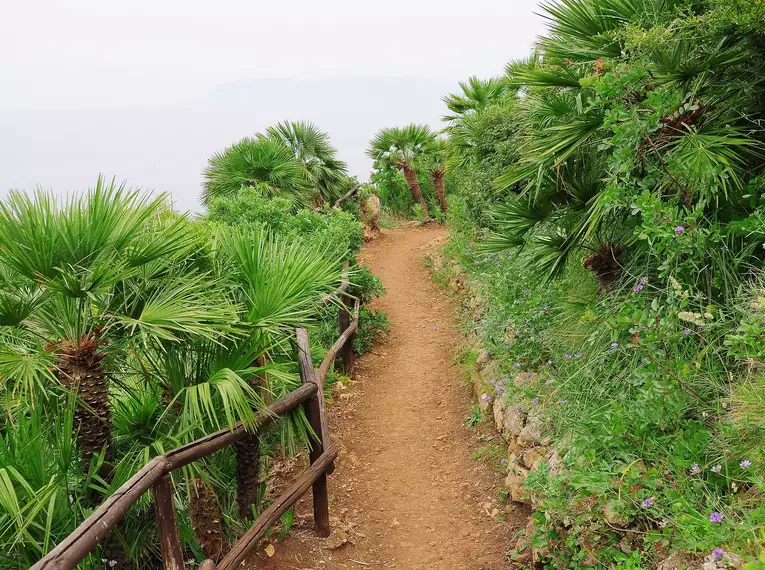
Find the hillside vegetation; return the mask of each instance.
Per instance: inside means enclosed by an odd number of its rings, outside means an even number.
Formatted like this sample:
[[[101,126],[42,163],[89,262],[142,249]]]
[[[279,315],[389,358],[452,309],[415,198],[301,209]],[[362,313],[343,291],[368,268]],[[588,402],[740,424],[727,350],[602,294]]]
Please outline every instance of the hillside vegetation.
[[[459,93],[445,97],[449,211],[453,237],[447,248],[479,298],[465,315],[467,329],[497,373],[485,384],[484,409],[518,409],[520,426],[540,426],[542,459],[528,469],[522,438],[513,438],[509,456],[503,461],[537,510],[518,551],[530,546],[538,563],[550,568],[653,568],[675,552],[672,567],[691,567],[704,557],[712,567],[744,564],[730,552],[754,561],[762,548],[765,519],[765,377],[763,373],[765,311],[762,261],[765,254],[765,146],[763,84],[765,13],[760,2],[663,0],[560,0],[539,6],[550,27],[528,59],[508,63],[505,75],[491,80],[469,79]]]
[[[365,301],[382,292],[380,281],[354,262],[363,242],[357,197],[343,204],[349,211],[327,207],[354,185],[324,133],[307,123],[286,123],[239,142],[212,157],[205,173],[205,196],[210,213],[198,219],[172,211],[165,195],[152,196],[99,178],[95,186],[61,201],[51,192],[13,192],[0,206],[0,370],[0,569],[30,567],[71,532],[100,504],[151,458],[239,421],[250,423],[257,411],[300,386],[297,364],[291,341],[296,326],[310,328],[314,359],[320,360],[337,337],[337,306],[322,301],[340,287],[344,262],[350,262],[351,294]],[[305,450],[310,429],[300,408],[265,432],[247,438],[173,474],[181,538],[186,560],[220,559],[231,543],[273,499],[266,478],[269,460]],[[125,519],[81,565],[85,568],[157,568],[161,563],[154,508],[148,493],[128,513]],[[385,329],[385,316],[363,309],[356,349],[362,353]],[[282,536],[290,529],[293,512],[288,512],[278,530]],[[342,378],[332,371],[328,384]]]

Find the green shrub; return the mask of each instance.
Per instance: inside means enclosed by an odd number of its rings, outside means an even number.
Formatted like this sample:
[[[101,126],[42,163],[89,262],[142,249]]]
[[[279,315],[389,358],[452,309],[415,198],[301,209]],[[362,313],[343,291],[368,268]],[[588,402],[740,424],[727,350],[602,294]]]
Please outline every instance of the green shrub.
[[[326,251],[327,256],[334,259],[344,259],[353,260],[364,243],[360,224],[352,213],[334,210],[324,214],[304,209],[295,213],[291,213],[289,201],[279,197],[266,197],[257,190],[250,188],[231,198],[216,198],[211,201],[207,220],[213,224],[266,226],[278,235],[305,238],[318,250]]]
[[[354,350],[357,355],[362,355],[370,351],[375,344],[390,334],[389,321],[385,313],[381,311],[377,311],[364,307],[360,309],[359,318],[359,324],[356,338],[354,340]]]

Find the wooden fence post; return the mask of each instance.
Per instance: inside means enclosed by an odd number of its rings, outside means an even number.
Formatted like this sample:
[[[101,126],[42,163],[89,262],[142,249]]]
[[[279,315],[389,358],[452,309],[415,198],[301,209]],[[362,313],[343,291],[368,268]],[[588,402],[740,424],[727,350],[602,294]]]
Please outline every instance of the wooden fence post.
[[[350,308],[352,305],[352,300],[347,295],[342,295],[340,299],[341,303],[339,307],[339,332],[341,336],[349,327],[351,322]],[[351,373],[354,359],[353,348],[353,342],[356,336],[355,332],[343,346],[341,350],[342,366],[343,371],[347,376]]]
[[[326,422],[323,390],[319,387],[315,396],[304,403],[305,414],[315,435],[310,452],[310,461],[312,465],[321,457],[329,443],[328,427]],[[314,505],[314,518],[316,534],[320,537],[326,537],[330,536],[327,479],[325,472],[315,480],[312,486],[312,490]],[[318,386],[311,357],[307,330],[302,328],[295,328],[297,352],[301,381],[304,384],[312,383]]]
[[[153,488],[153,497],[158,525],[163,565],[165,570],[184,570],[184,563],[174,504],[172,479],[170,475],[166,474],[157,481]]]

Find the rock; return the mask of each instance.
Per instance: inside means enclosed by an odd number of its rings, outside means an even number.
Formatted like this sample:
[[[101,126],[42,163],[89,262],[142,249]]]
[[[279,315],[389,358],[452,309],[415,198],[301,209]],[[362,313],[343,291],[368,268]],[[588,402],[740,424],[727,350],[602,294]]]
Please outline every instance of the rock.
[[[451,277],[448,281],[448,288],[454,292],[458,293],[464,289],[464,285],[461,279],[455,277]]]
[[[537,470],[541,461],[543,461],[548,450],[538,447],[536,448],[523,448],[521,452],[521,457],[523,465],[528,469],[533,470]]]
[[[532,388],[537,384],[539,377],[539,373],[529,372],[520,372],[515,375],[514,381],[514,385],[519,388],[524,389]]]
[[[508,474],[504,483],[505,488],[509,491],[512,501],[529,504],[530,500],[529,491],[524,488],[524,483],[529,471],[521,465],[518,457],[514,455],[508,458]]]
[[[563,464],[561,460],[557,449],[552,449],[546,456],[546,460],[548,465],[550,469],[550,476],[553,477],[560,474],[564,472]]]
[[[481,407],[484,412],[488,406],[488,402],[482,402],[481,398],[483,394],[489,394],[493,393],[493,389],[483,378],[477,370],[471,370],[470,375],[473,392]]]
[[[532,446],[541,443],[542,420],[538,412],[533,409],[532,410],[526,419],[526,423],[522,430],[518,434],[519,444]]]
[[[493,412],[496,429],[501,433],[504,431],[505,421],[505,412],[507,407],[505,403],[503,398],[498,398],[494,400],[493,408]]]
[[[684,552],[680,551],[674,553],[657,565],[657,570],[701,570],[701,565],[698,559]]]
[[[480,373],[484,381],[488,383],[489,380],[496,381],[500,378],[499,363],[495,361],[490,361],[485,364]]]
[[[379,218],[382,209],[380,199],[375,194],[370,194],[365,201],[361,204],[360,208],[362,212],[362,219],[363,223],[374,231],[379,231]]]
[[[520,449],[521,447],[518,443],[517,438],[513,437],[509,437],[507,451],[508,449],[508,455],[510,455],[514,453]]]
[[[510,436],[520,436],[525,428],[526,415],[521,406],[516,404],[516,405],[509,406],[505,409],[503,425],[504,433]]]
[[[714,560],[711,554],[705,558],[702,570],[730,570],[743,568],[745,565],[745,560],[741,557],[735,554],[726,552],[721,560],[717,561]]]
[[[483,349],[484,350],[481,350],[477,358],[476,359],[475,363],[480,366],[485,364],[489,362],[491,360],[491,356],[487,350]]]

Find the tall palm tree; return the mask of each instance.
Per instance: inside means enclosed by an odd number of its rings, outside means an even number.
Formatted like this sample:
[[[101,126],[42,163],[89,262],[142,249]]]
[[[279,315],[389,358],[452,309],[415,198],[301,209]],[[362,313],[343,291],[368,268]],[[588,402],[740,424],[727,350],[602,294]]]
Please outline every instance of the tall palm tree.
[[[328,134],[317,128],[312,122],[300,122],[285,122],[269,127],[266,131],[266,136],[270,139],[280,142],[288,147],[298,161],[305,169],[311,185],[318,194],[318,198],[324,202],[336,200],[346,191],[347,166],[344,162],[337,159],[337,150],[330,144]]]
[[[385,128],[378,132],[371,142],[367,153],[373,160],[390,165],[402,171],[415,202],[421,205],[423,215],[427,218],[429,216],[427,206],[421,190],[415,167],[416,160],[424,153],[435,137],[427,125],[410,124],[404,127]]]
[[[303,205],[310,201],[310,181],[308,173],[290,148],[281,141],[259,135],[253,138],[245,138],[211,157],[204,172],[204,188],[202,198],[205,205],[217,197],[234,197],[244,188],[256,188],[267,195],[278,195],[286,197],[296,206]]]
[[[448,207],[447,205],[445,187],[445,176],[448,166],[448,155],[449,147],[447,141],[441,138],[436,138],[428,148],[426,163],[432,177],[434,192],[437,198],[442,213],[446,216]]]

